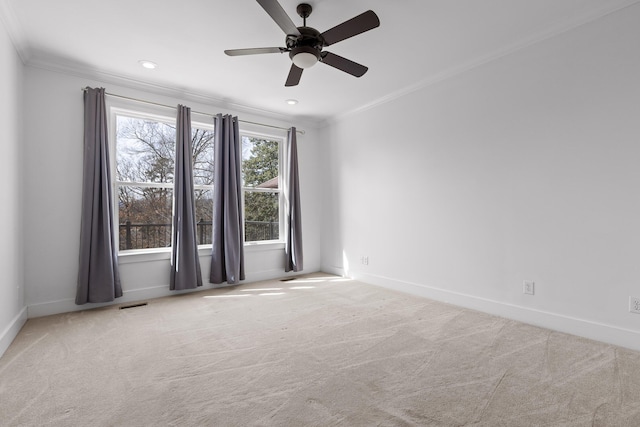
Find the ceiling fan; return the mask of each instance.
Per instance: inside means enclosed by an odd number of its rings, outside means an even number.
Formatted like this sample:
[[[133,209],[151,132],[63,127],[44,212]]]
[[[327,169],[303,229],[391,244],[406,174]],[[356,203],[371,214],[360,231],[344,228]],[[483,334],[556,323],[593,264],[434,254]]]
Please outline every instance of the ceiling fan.
[[[288,52],[293,63],[286,81],[285,86],[295,86],[299,84],[303,70],[321,62],[359,78],[367,72],[367,67],[322,49],[341,41],[378,27],[380,22],[378,17],[371,9],[322,33],[311,27],[307,27],[306,22],[312,11],[311,5],[304,3],[298,5],[296,10],[299,16],[303,18],[303,26],[297,28],[277,0],[256,0],[286,34],[285,47],[269,47],[225,50],[225,55],[234,56]]]

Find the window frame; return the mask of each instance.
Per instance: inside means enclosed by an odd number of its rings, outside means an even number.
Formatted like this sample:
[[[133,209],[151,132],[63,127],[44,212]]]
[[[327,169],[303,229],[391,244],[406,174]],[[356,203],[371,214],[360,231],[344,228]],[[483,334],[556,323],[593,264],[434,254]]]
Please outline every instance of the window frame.
[[[115,242],[114,243],[118,251],[118,255],[141,254],[146,253],[171,252],[171,246],[165,247],[160,247],[136,249],[120,249],[120,228],[118,196],[120,187],[124,186],[146,188],[166,188],[172,190],[172,215],[175,207],[173,189],[174,191],[174,183],[159,183],[119,181],[116,176],[117,158],[117,117],[121,116],[158,122],[176,126],[176,118],[162,114],[158,112],[150,112],[143,109],[135,109],[110,105],[108,107],[109,115],[110,159],[110,163],[112,180],[111,184],[113,195],[113,210]],[[197,121],[192,118],[191,125],[192,129],[195,128],[214,131],[214,124]],[[194,184],[194,190],[212,190],[212,185]],[[198,245],[198,248],[212,248],[211,244]]]
[[[285,222],[284,211],[285,205],[283,189],[283,185],[284,165],[283,166],[285,137],[281,135],[276,135],[245,128],[239,130],[240,140],[241,145],[244,137],[261,139],[278,142],[278,189],[247,187],[243,185],[241,193],[242,195],[241,199],[243,232],[243,240],[244,246],[256,246],[261,245],[284,244],[284,229]],[[279,234],[278,239],[258,241],[246,241],[246,236],[244,231],[245,219],[245,195],[247,191],[256,192],[278,194],[278,220]]]
[[[164,247],[120,250],[118,188],[122,185],[137,186],[150,188],[156,187],[173,189],[173,183],[132,183],[125,181],[118,181],[116,176],[117,132],[117,115],[158,121],[176,126],[175,110],[173,107],[163,106],[120,99],[116,100],[107,99],[108,125],[109,129],[111,181],[115,242],[119,260],[124,263],[151,262],[170,258],[171,247]],[[274,133],[262,131],[262,126],[258,127],[248,123],[239,130],[241,144],[243,136],[278,141],[278,189],[259,189],[248,187],[249,191],[272,193],[278,193],[278,206],[279,238],[275,240],[255,241],[247,242],[244,231],[245,215],[245,186],[241,191],[242,198],[241,202],[243,233],[243,247],[249,252],[272,250],[284,250],[285,210],[284,182],[285,167],[283,163],[286,138],[286,133]],[[192,127],[216,131],[211,116],[192,112]],[[197,245],[201,256],[207,255],[212,247],[212,244]],[[201,185],[194,185],[194,189],[212,190],[213,186]]]

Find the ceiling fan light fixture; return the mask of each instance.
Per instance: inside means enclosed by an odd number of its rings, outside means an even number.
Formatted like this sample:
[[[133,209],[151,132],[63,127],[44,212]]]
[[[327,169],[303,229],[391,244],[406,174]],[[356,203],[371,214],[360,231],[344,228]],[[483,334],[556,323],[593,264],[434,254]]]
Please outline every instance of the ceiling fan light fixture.
[[[300,46],[291,50],[290,57],[296,66],[302,69],[310,68],[318,62],[319,58],[319,51],[313,47],[305,46]]]

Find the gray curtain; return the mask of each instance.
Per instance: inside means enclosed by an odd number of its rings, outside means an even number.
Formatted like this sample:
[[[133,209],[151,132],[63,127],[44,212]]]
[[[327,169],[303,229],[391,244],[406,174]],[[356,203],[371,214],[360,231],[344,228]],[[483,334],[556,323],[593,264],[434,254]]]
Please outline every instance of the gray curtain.
[[[193,175],[193,167],[190,108],[179,104],[177,117],[176,148],[174,183],[174,199],[172,237],[172,250],[170,280],[170,290],[193,289],[202,285],[202,279],[198,253]]]
[[[286,244],[285,249],[286,257],[285,272],[293,271],[296,272],[303,270],[303,254],[302,233],[298,168],[297,139],[296,127],[292,127],[288,132],[288,136],[286,154],[287,170],[285,194],[286,206]]]
[[[242,186],[240,170],[241,166],[241,142],[239,134],[238,119],[229,115],[218,114],[214,120],[215,124],[214,190],[213,198],[212,251],[210,277],[210,282],[218,284],[225,282],[233,284],[245,279],[244,268],[244,255],[243,228],[241,210],[241,196]]]
[[[123,295],[119,275],[114,233],[112,195],[108,141],[108,131],[105,102],[105,89],[86,88],[84,95],[84,144],[83,177],[79,267],[76,297],[76,304],[109,302]]]

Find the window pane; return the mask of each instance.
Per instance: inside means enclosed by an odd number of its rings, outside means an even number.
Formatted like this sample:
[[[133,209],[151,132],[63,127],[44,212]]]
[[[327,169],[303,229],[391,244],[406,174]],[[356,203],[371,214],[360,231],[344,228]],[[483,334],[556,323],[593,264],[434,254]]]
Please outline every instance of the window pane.
[[[172,197],[173,190],[167,188],[148,188],[132,186],[118,186],[119,206],[119,250],[167,247],[171,247]]]
[[[195,190],[196,222],[197,220],[197,239],[199,245],[210,244],[212,243],[212,221],[213,199],[213,190]]]
[[[214,131],[195,128],[192,131],[193,168],[194,180],[194,185],[210,185],[213,183],[214,163],[214,153],[213,149],[214,145]]]
[[[173,183],[175,149],[175,126],[160,122],[144,119],[121,116],[117,116],[116,145],[116,177],[117,181],[134,182],[167,183]]]
[[[273,193],[250,191],[245,191],[245,241],[249,242],[252,241],[279,240],[279,193]]]
[[[244,136],[242,138],[242,154],[243,162],[242,166],[243,178],[243,187],[269,188],[278,188],[278,142],[261,138]]]

